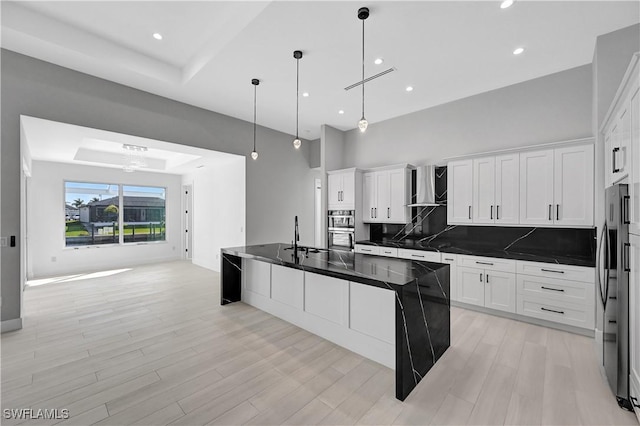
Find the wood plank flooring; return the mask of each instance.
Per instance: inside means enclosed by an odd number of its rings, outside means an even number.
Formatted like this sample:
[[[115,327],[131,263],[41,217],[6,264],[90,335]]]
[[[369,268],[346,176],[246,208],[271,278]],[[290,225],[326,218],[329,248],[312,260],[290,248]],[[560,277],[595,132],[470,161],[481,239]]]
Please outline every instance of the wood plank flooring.
[[[452,307],[452,345],[404,403],[394,399],[394,372],[243,303],[219,306],[219,275],[184,261],[137,267],[108,274],[82,275],[48,284],[26,288],[24,329],[1,335],[2,409],[69,409],[69,420],[2,419],[2,424],[120,425],[287,424],[396,424],[403,425],[458,424],[500,425],[637,424],[635,416],[618,408],[597,363],[594,341],[586,337]]]

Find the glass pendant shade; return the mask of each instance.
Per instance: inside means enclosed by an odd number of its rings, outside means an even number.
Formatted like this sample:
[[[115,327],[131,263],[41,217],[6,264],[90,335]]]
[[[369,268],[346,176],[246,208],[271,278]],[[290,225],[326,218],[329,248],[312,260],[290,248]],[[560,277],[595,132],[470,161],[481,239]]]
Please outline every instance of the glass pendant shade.
[[[360,131],[364,133],[366,130],[368,126],[368,122],[363,116],[362,118],[358,123],[358,127]]]
[[[294,138],[293,145],[295,149],[299,149],[301,145],[301,140],[297,138],[295,140]]]
[[[258,158],[258,152],[254,150],[255,151],[252,151],[250,155],[253,160],[257,160]]]

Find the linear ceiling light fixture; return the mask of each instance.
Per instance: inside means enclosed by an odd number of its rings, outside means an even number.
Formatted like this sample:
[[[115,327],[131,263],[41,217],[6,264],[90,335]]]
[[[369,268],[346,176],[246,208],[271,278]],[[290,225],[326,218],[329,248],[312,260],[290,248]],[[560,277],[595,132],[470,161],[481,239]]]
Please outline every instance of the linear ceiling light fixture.
[[[299,61],[303,56],[302,51],[298,50],[293,52],[293,56],[296,60],[296,135],[294,140],[293,145],[295,149],[299,149],[301,145],[301,141],[299,138]]]
[[[256,150],[256,104],[257,86],[258,86],[260,82],[259,80],[255,78],[251,80],[251,82],[254,87],[254,109],[253,132],[253,150],[250,155],[253,160],[257,160],[258,156],[258,152]]]
[[[130,173],[136,170],[147,166],[146,161],[142,153],[148,151],[148,148],[146,146],[142,146],[130,144],[123,144],[122,147],[125,152],[124,155],[124,160],[123,171]]]
[[[368,126],[368,122],[365,117],[364,111],[365,101],[365,80],[364,76],[365,66],[365,21],[369,16],[369,10],[367,7],[363,7],[358,10],[357,16],[362,22],[362,117],[358,123],[358,127],[361,132],[365,132]]]

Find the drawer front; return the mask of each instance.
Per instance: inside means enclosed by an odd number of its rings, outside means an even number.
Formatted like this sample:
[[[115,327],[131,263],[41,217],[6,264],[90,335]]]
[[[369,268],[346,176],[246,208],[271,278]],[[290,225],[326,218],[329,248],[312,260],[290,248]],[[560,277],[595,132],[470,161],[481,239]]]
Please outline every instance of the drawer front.
[[[394,257],[398,257],[398,250],[397,248],[389,247],[379,247],[379,253],[381,256]]]
[[[441,263],[446,263],[451,265],[455,265],[457,262],[457,255],[443,252],[442,254],[441,252]]]
[[[441,254],[438,252],[417,250],[405,249],[398,249],[398,257],[412,260],[423,261],[436,262],[440,262],[441,258]]]
[[[521,297],[520,294],[517,298],[517,313],[523,315],[587,329],[594,330],[594,312],[593,307],[588,307],[577,305],[559,303],[542,298],[526,297]]]
[[[561,279],[584,282],[593,284],[595,281],[595,268],[555,264],[538,262],[520,261],[516,261],[517,265],[517,273],[522,274]]]
[[[547,299],[553,302],[566,304],[567,303],[587,307],[594,307],[594,284],[543,277],[532,276],[517,274],[517,283],[518,295],[525,298],[530,297]]]
[[[357,253],[367,254],[374,255],[378,255],[380,247],[376,246],[364,245],[360,245],[356,244],[353,250]]]
[[[463,255],[458,255],[458,264],[459,266],[483,269],[487,271],[498,271],[516,273],[516,260],[486,257]]]

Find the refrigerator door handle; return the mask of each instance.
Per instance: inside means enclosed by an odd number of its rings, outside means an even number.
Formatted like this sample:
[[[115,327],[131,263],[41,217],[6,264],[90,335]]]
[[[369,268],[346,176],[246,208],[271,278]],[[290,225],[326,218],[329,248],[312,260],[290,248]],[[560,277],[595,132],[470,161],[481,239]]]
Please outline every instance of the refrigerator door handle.
[[[631,272],[630,265],[630,248],[631,244],[629,243],[624,243],[623,248],[623,268],[624,272]]]
[[[629,211],[630,196],[627,195],[622,197],[621,203],[622,203],[621,209],[622,223],[625,224],[630,224]]]

